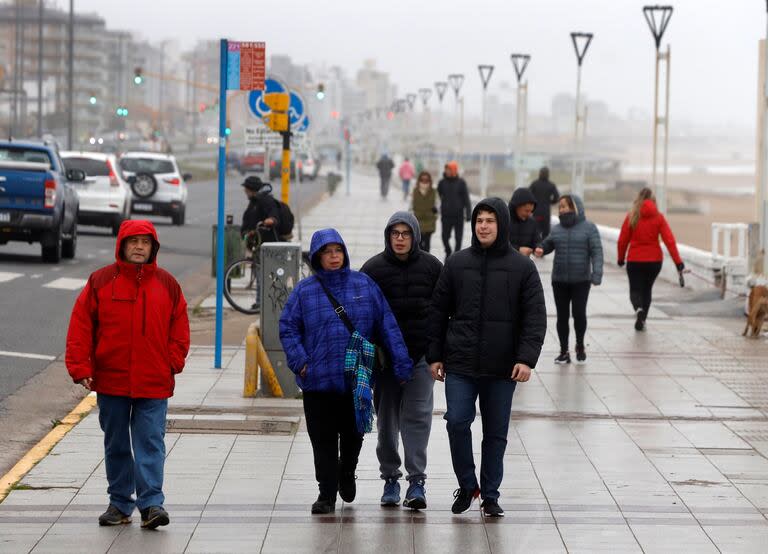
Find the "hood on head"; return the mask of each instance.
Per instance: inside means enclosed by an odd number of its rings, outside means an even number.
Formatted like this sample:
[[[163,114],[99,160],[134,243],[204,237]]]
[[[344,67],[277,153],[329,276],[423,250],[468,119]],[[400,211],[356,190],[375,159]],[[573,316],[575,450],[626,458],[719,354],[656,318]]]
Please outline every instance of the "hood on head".
[[[509,235],[511,224],[510,213],[507,205],[501,198],[495,197],[491,197],[480,201],[473,210],[471,219],[472,235],[472,246],[476,248],[482,248],[482,247],[476,235],[476,223],[477,215],[480,210],[493,211],[496,215],[498,226],[498,232],[496,240],[490,249],[497,251],[505,251],[509,246]]]
[[[645,199],[640,208],[640,213],[641,217],[653,217],[659,214],[658,209],[656,203],[649,199]]]
[[[520,187],[515,190],[510,201],[510,206],[515,208],[521,205],[529,203],[533,204],[535,209],[537,203],[535,197],[529,188],[525,187]]]
[[[574,194],[567,194],[562,197],[569,197],[573,200],[576,210],[576,221],[578,222],[586,220],[584,205],[582,198],[578,195]]]
[[[412,213],[404,211],[399,211],[392,215],[388,222],[384,232],[385,240],[385,251],[390,254],[395,255],[392,249],[389,234],[392,227],[401,223],[407,225],[413,231],[413,237],[412,246],[409,254],[415,254],[419,249],[419,244],[421,240],[421,236],[420,227],[417,219]]]
[[[138,235],[151,235],[153,242],[152,252],[147,264],[156,264],[156,259],[160,246],[157,234],[153,224],[147,220],[126,220],[121,223],[116,242],[115,255],[116,261],[125,261],[123,257],[123,243],[126,238]]]
[[[350,262],[347,248],[339,232],[335,229],[331,228],[317,230],[312,236],[310,247],[310,255],[311,265],[314,270],[318,272],[324,271],[320,264],[319,254],[321,249],[328,244],[335,243],[341,244],[344,252],[344,261],[342,269],[349,269]]]

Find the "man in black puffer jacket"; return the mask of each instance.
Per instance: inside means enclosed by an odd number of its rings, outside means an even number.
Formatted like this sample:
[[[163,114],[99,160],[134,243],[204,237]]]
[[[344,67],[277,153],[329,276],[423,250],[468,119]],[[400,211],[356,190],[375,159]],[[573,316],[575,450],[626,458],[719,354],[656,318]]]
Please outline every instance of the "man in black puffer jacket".
[[[447,404],[446,420],[453,465],[459,485],[452,509],[453,513],[462,513],[470,509],[473,499],[482,494],[482,512],[489,517],[503,516],[503,512],[498,503],[512,399],[516,383],[528,381],[539,357],[547,326],[544,295],[538,272],[533,262],[513,249],[509,243],[510,218],[507,205],[499,197],[482,200],[472,213],[472,246],[448,258],[433,295],[429,327],[429,344],[426,358],[435,379],[444,381]],[[475,417],[475,403],[479,395],[483,429],[480,488],[476,478],[470,427]]]
[[[524,255],[530,256],[540,241],[539,231],[535,219],[531,216],[536,207],[536,200],[530,189],[521,187],[515,190],[509,203],[509,210],[511,219],[510,232],[510,242],[513,248],[514,248]]]
[[[432,422],[434,381],[424,358],[427,345],[427,331],[428,315],[433,291],[443,266],[437,258],[419,249],[420,229],[417,219],[409,212],[397,212],[390,219],[385,229],[385,250],[365,263],[361,269],[379,285],[396,318],[415,366],[412,379],[405,384],[398,383],[390,370],[378,376],[374,391],[374,401],[376,406],[378,434],[377,455],[380,464],[381,478],[385,480],[381,503],[388,506],[399,504],[400,496],[401,459],[398,453],[399,435],[402,435],[405,463],[409,485],[403,505],[415,509],[426,509],[426,495],[424,485],[426,477],[426,453]]]

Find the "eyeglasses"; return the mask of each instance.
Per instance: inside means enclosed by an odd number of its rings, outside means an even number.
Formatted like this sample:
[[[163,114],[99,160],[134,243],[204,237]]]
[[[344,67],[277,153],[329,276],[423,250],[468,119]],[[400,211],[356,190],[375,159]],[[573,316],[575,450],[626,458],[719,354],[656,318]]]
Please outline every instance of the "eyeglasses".
[[[413,232],[408,230],[404,231],[392,230],[390,232],[390,236],[395,239],[399,238],[408,239],[412,238],[413,234]]]

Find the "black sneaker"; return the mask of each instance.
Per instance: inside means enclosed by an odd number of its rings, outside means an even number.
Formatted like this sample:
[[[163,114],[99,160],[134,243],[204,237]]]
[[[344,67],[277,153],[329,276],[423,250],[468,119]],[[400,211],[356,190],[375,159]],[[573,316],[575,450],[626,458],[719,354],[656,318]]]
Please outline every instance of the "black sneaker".
[[[455,500],[452,506],[452,513],[456,514],[460,514],[464,513],[470,509],[473,501],[478,498],[480,493],[479,489],[468,489],[458,488],[454,493]]]
[[[568,351],[564,351],[555,359],[555,363],[558,364],[570,364],[571,360],[570,355]]]
[[[123,513],[113,505],[110,504],[105,512],[97,519],[100,526],[110,526],[131,523],[131,517]]]
[[[504,511],[499,505],[497,501],[493,499],[484,499],[481,505],[483,517],[504,517]]]
[[[356,476],[353,471],[345,471],[339,470],[338,481],[338,487],[339,495],[343,501],[349,503],[353,502],[356,496]]]
[[[331,501],[330,499],[319,496],[317,500],[312,504],[311,511],[312,514],[327,514],[331,513],[335,511],[335,501]]]
[[[636,311],[636,319],[634,327],[636,331],[643,331],[645,327],[645,321],[644,312],[642,308],[638,308]]]
[[[576,354],[577,364],[582,364],[586,363],[587,358],[584,346],[582,344],[581,346],[577,345],[576,348]]]
[[[141,510],[141,517],[142,521],[141,526],[144,529],[148,529],[153,530],[160,526],[168,525],[170,521],[169,516],[165,509],[161,506],[152,506],[144,510]]]

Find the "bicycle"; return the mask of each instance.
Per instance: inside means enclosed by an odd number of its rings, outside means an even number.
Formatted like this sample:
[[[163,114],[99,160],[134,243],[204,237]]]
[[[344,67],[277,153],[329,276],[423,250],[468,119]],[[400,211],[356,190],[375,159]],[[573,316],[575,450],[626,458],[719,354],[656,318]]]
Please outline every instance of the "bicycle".
[[[259,224],[256,230],[249,233],[243,238],[250,253],[247,257],[234,261],[227,266],[224,273],[224,297],[234,309],[242,313],[253,315],[260,312],[261,297],[263,285],[261,281],[261,265],[260,250],[264,239],[260,230],[275,233],[274,229],[267,228]],[[302,252],[302,260],[300,269],[299,280],[312,274],[309,262],[309,252]]]

